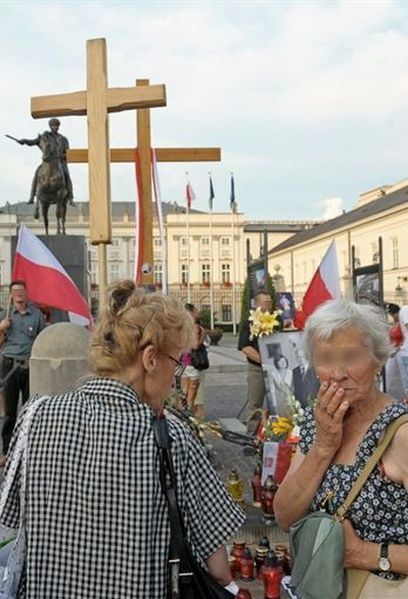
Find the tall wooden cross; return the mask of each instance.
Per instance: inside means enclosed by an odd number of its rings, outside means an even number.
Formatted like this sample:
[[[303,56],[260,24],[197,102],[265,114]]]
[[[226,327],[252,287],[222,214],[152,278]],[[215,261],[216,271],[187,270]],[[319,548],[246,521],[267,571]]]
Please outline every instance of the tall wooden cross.
[[[144,107],[137,110],[137,145],[139,153],[140,161],[142,196],[143,262],[150,266],[150,273],[141,273],[142,284],[148,285],[153,283],[153,261],[152,208],[151,161],[150,110]],[[198,162],[221,161],[221,153],[220,148],[156,148],[156,158],[158,162]],[[135,148],[117,148],[110,151],[110,162],[135,162]],[[87,149],[72,149],[67,152],[67,161],[74,163],[85,163],[89,158]],[[137,79],[136,83],[137,89],[148,89],[149,79]]]
[[[110,180],[110,158],[108,120],[108,113],[126,110],[162,106],[166,105],[165,85],[123,88],[109,88],[107,77],[107,56],[105,39],[87,40],[87,90],[71,93],[31,98],[31,113],[34,118],[40,118],[56,116],[87,115],[88,128],[89,198],[90,238],[92,244],[98,245],[99,255],[99,286],[100,302],[102,305],[107,279],[106,245],[112,243]]]

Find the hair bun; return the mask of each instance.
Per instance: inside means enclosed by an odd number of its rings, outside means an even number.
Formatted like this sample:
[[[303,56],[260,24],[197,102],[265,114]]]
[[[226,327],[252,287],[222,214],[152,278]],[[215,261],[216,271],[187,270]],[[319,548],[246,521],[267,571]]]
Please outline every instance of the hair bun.
[[[117,315],[124,309],[129,299],[134,292],[136,287],[134,282],[130,280],[125,280],[117,283],[112,286],[109,290],[108,302],[109,310],[112,314]]]

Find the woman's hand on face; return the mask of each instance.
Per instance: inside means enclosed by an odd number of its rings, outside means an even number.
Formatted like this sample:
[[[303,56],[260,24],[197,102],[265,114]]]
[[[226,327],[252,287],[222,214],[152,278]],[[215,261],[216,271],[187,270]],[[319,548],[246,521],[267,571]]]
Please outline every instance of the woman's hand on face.
[[[344,568],[355,568],[360,567],[362,553],[364,549],[364,542],[356,533],[352,524],[349,520],[345,519],[342,524],[343,525],[344,539]]]
[[[330,385],[326,382],[323,382],[317,395],[317,400],[315,408],[316,436],[316,440],[315,445],[326,455],[333,457],[341,445],[343,430],[343,418],[349,406],[348,402],[344,400],[344,390],[335,382]]]

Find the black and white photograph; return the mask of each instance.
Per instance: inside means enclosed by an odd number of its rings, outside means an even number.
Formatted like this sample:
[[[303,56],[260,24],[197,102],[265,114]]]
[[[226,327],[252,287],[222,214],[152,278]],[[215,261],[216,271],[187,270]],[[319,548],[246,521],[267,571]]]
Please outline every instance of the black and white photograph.
[[[289,417],[291,413],[291,407],[294,397],[304,409],[316,396],[319,386],[319,382],[312,366],[308,362],[302,344],[302,331],[280,332],[260,339],[259,344],[265,381],[268,411],[272,414]]]

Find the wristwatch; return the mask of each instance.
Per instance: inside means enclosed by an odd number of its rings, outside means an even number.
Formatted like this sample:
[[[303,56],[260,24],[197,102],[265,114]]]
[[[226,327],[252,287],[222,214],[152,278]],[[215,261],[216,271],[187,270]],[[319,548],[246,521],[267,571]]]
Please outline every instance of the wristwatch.
[[[382,543],[380,547],[380,557],[378,563],[379,570],[383,572],[389,572],[391,569],[391,564],[388,558],[388,544]]]

